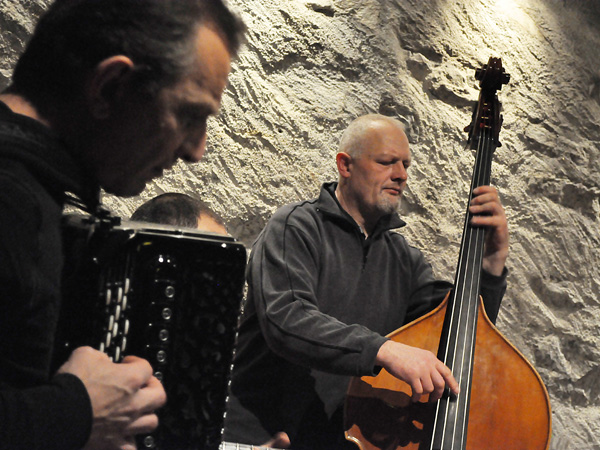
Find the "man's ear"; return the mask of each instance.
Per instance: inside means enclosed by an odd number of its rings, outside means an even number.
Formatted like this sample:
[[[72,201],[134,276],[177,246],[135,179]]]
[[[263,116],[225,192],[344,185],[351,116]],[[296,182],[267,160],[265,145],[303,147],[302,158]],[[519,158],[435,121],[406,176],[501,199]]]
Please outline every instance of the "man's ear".
[[[339,152],[336,156],[336,162],[339,173],[341,177],[346,178],[350,177],[350,169],[352,158],[348,153],[343,152]]]
[[[134,64],[129,57],[122,55],[115,55],[100,62],[94,69],[88,80],[86,88],[86,97],[91,114],[97,119],[104,119],[110,116],[112,107],[122,94],[126,87],[128,79],[133,72]]]

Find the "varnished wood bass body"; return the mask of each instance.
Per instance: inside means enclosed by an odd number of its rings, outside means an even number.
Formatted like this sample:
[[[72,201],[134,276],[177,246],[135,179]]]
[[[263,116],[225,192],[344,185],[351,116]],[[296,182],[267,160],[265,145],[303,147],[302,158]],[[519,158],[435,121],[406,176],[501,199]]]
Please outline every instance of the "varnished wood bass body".
[[[471,450],[545,450],[549,448],[551,419],[548,394],[536,370],[514,346],[504,338],[487,317],[480,300],[478,311],[478,320],[466,449]],[[347,437],[355,442],[363,450],[429,449],[429,437],[435,413],[436,403],[428,403],[426,397],[416,404],[411,404],[411,387],[383,370],[377,377],[353,378],[346,403]],[[447,304],[448,297],[437,309],[389,335],[392,340],[413,346],[437,352]]]

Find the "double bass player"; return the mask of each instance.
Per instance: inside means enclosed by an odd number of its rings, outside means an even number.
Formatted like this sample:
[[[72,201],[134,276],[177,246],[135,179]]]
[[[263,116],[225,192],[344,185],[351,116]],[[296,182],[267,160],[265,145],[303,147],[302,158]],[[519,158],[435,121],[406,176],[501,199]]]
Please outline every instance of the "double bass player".
[[[375,375],[382,367],[411,386],[413,402],[428,393],[431,400],[439,399],[446,387],[456,393],[459,387],[451,371],[430,352],[388,340],[385,335],[436,307],[452,287],[450,283],[436,280],[422,253],[408,244],[401,234],[391,231],[406,225],[396,213],[403,191],[406,187],[411,159],[408,141],[401,122],[389,117],[373,114],[360,117],[351,123],[342,136],[336,160],[339,176],[338,183],[324,183],[318,198],[286,206],[276,212],[253,246],[248,273],[249,291],[241,322],[225,426],[225,441],[255,444],[266,441],[274,432],[285,431],[290,437],[293,450],[356,449],[355,445],[345,440],[342,419],[342,405],[350,376]],[[507,285],[505,263],[508,254],[508,231],[506,218],[496,190],[488,185],[474,189],[470,209],[473,225],[486,227],[481,290],[488,316],[494,322]]]

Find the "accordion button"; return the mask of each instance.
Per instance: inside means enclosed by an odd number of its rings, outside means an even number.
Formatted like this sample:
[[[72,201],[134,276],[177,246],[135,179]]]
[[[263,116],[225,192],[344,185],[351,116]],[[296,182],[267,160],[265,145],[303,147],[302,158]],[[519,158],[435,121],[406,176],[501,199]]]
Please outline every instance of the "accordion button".
[[[125,296],[124,294],[122,302],[122,308],[120,308],[124,311],[125,311],[127,307],[127,303],[128,299],[126,294]]]
[[[171,308],[165,307],[162,311],[162,318],[167,321],[171,319],[172,317],[172,312]]]
[[[108,330],[112,330],[112,329],[114,325],[115,318],[114,315],[110,315],[108,321]]]
[[[109,331],[106,335],[105,340],[105,347],[107,350],[110,346],[112,338],[112,336],[110,332]]]
[[[167,342],[169,338],[169,331],[166,329],[161,329],[159,332],[159,340],[163,342]]]
[[[129,326],[130,324],[128,319],[127,318],[124,322],[123,331],[123,333],[125,336],[128,335],[129,330]]]
[[[124,289],[125,294],[127,294],[129,292],[130,288],[130,280],[129,278],[125,278]]]
[[[117,291],[117,297],[116,302],[120,304],[122,302],[123,294],[123,288],[121,287],[119,287]]]
[[[175,295],[175,288],[172,286],[170,285],[166,287],[164,293],[167,298],[172,299]]]
[[[112,332],[112,335],[115,337],[119,336],[118,335],[119,326],[118,322],[115,322]]]
[[[124,336],[123,335],[121,346],[122,352],[126,352],[125,351],[127,347],[127,338]]]
[[[154,374],[155,377],[161,382],[163,381],[163,377],[164,377],[163,373],[160,371],[156,371]]]
[[[115,309],[115,321],[118,321],[120,319],[121,311],[121,306],[119,305],[117,305]]]
[[[105,302],[106,306],[109,306],[111,302],[112,296],[112,291],[109,289],[107,289],[106,293]]]
[[[120,362],[120,360],[121,352],[119,347],[116,347],[115,350],[115,354],[114,356],[115,362]]]
[[[155,444],[155,441],[153,437],[151,436],[146,436],[143,441],[144,447],[149,448],[154,448]]]
[[[166,358],[167,356],[165,351],[163,350],[159,350],[156,355],[156,359],[158,363],[162,364],[166,362]]]

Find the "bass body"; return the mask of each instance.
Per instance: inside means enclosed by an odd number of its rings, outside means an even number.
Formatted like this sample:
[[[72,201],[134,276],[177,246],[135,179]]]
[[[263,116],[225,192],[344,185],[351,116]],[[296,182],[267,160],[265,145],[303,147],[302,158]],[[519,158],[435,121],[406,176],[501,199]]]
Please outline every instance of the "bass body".
[[[550,439],[550,406],[548,394],[538,373],[522,354],[506,339],[488,319],[480,299],[478,307],[478,318],[470,400],[467,416],[466,450],[548,450]],[[440,447],[430,446],[438,403],[429,403],[427,396],[417,403],[411,403],[411,387],[383,370],[378,377],[353,378],[345,406],[347,437],[363,450],[393,450],[400,449],[421,450]],[[448,304],[448,297],[433,311],[387,336],[392,340],[437,353]],[[464,429],[451,427],[454,435],[447,438],[460,438]],[[459,443],[447,448],[463,449]]]

